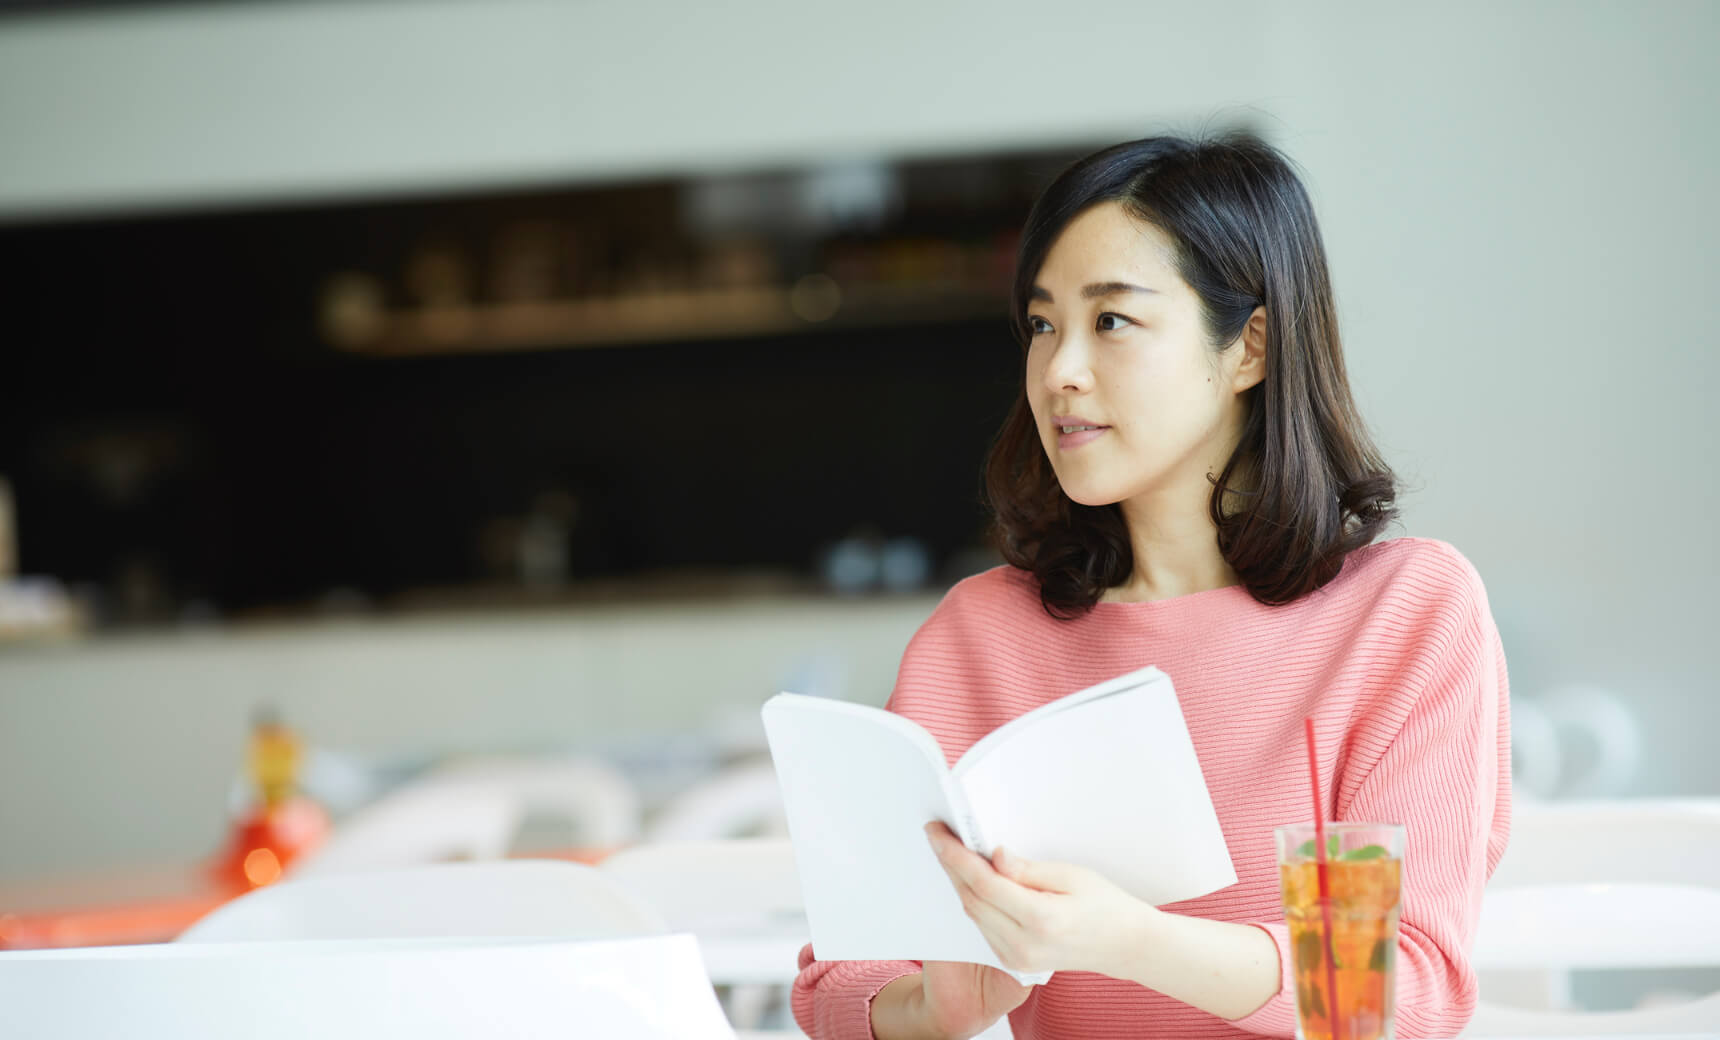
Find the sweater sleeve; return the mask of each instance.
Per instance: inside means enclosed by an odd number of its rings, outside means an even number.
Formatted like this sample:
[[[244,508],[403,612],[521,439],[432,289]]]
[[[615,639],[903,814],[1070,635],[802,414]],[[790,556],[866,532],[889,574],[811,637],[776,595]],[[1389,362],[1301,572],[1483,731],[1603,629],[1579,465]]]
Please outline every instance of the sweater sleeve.
[[[1363,723],[1348,735],[1357,783],[1338,776],[1338,819],[1404,824],[1406,843],[1397,956],[1397,1030],[1404,1036],[1454,1036],[1474,1012],[1478,985],[1469,958],[1485,883],[1505,850],[1510,812],[1508,688],[1503,650],[1478,577],[1459,556],[1456,578],[1438,612],[1411,626],[1408,645],[1389,677],[1392,701],[1408,709],[1387,715],[1402,722],[1392,734]],[[1291,1036],[1295,1025],[1288,930],[1282,921],[1256,922],[1277,944],[1281,967],[1280,994],[1234,1025],[1260,1035]]]
[[[870,1024],[870,1005],[874,995],[892,980],[920,971],[920,963],[912,961],[817,961],[810,944],[802,949],[799,959],[799,974],[793,985],[791,1003],[797,1025],[813,1040],[873,1040]]]

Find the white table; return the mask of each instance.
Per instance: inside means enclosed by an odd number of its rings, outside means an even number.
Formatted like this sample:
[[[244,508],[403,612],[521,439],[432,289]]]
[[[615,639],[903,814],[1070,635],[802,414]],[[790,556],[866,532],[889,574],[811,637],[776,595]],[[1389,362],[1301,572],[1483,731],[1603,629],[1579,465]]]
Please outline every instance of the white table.
[[[64,1040],[111,1036],[167,1040],[298,1040],[309,1035],[340,1040],[399,1035],[428,1040],[521,1040],[559,1034],[653,1040],[728,1040],[733,1034],[703,972],[697,946],[691,936],[680,934],[609,940],[569,941],[551,939],[367,940],[172,944],[0,952],[0,1002],[9,1036]]]

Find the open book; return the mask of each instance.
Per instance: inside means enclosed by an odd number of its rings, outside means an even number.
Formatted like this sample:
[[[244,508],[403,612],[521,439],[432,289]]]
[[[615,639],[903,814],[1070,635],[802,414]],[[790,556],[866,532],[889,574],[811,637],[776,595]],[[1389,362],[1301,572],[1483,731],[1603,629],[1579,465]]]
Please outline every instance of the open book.
[[[998,845],[1031,859],[1063,861],[1091,868],[1154,906],[1205,895],[1237,880],[1174,689],[1165,673],[1147,667],[1041,706],[1008,722],[972,745],[951,768],[935,738],[917,723],[880,708],[787,693],[769,699],[762,712],[797,860],[815,954],[822,960],[865,959],[951,960],[1002,966],[966,912],[922,831],[930,820],[943,820],[972,849],[988,857]],[[1049,976],[1016,974],[1024,982],[1042,981]]]

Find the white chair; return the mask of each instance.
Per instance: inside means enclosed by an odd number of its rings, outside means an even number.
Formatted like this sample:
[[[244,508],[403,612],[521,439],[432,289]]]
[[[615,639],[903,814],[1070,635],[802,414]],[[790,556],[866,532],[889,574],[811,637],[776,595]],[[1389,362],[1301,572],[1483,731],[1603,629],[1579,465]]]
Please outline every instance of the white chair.
[[[446,937],[530,937],[591,938],[662,934],[670,931],[661,913],[598,868],[560,861],[506,860],[476,863],[440,863],[398,870],[284,880],[236,898],[195,923],[177,938],[180,943],[256,941],[391,939]]]
[[[786,925],[799,928],[805,927],[804,905],[792,845],[787,838],[648,842],[622,849],[606,858],[597,868],[659,911],[672,929],[697,932],[701,929]],[[791,963],[788,978],[794,974]]]
[[[90,1037],[131,1037],[182,1040],[282,1040],[406,1036],[419,1040],[521,1040],[559,1034],[639,1040],[734,1040],[699,962],[697,943],[685,934],[578,941],[557,939],[375,940],[169,944],[0,953],[0,1008],[4,1008],[6,1035],[42,1040],[83,1040]]]
[[[786,836],[788,832],[781,794],[774,768],[768,758],[735,763],[704,778],[664,803],[644,827],[644,841],[653,842]]]
[[[1488,886],[1505,889],[1523,884],[1615,882],[1720,885],[1720,799],[1694,798],[1551,802],[1518,801],[1514,808],[1509,845]]]
[[[599,868],[661,913],[672,930],[691,932],[699,939],[707,969],[714,984],[728,987],[723,1004],[736,1027],[785,1026],[788,1013],[788,991],[797,973],[799,950],[810,938],[791,844],[786,838],[652,842],[630,847],[608,857]]]
[[[1573,1006],[1568,976],[1573,969],[1720,967],[1720,821],[1720,803],[1704,800],[1621,801],[1522,804],[1514,816],[1511,843],[1484,896],[1472,959],[1481,982],[1480,1001],[1464,1037],[1637,1033],[1720,1028],[1720,993],[1665,1005],[1610,1012],[1581,1011]]]
[[[527,814],[545,810],[562,815],[572,824],[575,844],[604,848],[619,846],[637,837],[641,812],[638,795],[625,776],[604,763],[588,760],[486,758],[458,762],[411,781],[345,818],[321,845],[301,855],[287,870],[288,877],[312,877],[449,860],[489,860],[504,857]]]

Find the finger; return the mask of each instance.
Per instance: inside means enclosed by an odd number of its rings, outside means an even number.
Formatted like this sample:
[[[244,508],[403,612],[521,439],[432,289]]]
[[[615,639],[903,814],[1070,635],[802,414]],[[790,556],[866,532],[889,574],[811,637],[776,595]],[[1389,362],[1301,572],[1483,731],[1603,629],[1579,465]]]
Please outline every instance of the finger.
[[[983,877],[996,874],[985,858],[970,850],[941,823],[927,825],[926,831],[934,853],[947,872],[957,875],[970,884],[978,884]]]
[[[1082,868],[1069,864],[1051,861],[1029,860],[999,847],[994,853],[990,864],[1000,875],[1016,883],[1036,890],[1060,893],[1068,893],[1078,887],[1083,877]]]
[[[948,825],[938,820],[934,820],[924,825],[924,831],[935,847],[943,843],[948,843],[961,848],[967,847]]]
[[[1011,928],[1013,934],[1021,929],[1021,923],[993,899],[987,897],[977,886],[960,874],[952,872],[946,865],[946,869],[966,912],[984,927],[988,922],[1000,931]]]
[[[1007,937],[1013,943],[1042,926],[1046,908],[1043,902],[1053,896],[1017,884],[997,874],[985,858],[970,853],[966,861],[959,863],[940,861],[966,907],[970,907],[970,916],[975,916],[971,908],[983,906],[998,915],[1012,930]]]
[[[968,849],[941,824],[931,824],[925,828],[939,862],[972,917],[976,908],[989,908],[988,919],[994,914],[1000,915],[1011,926],[1019,928],[1019,922],[1002,907],[1002,901],[1008,899],[1017,886],[998,876],[987,859]]]
[[[958,884],[957,889],[964,910],[974,922],[993,951],[1003,963],[1009,963],[1012,950],[1018,948],[1024,934],[1021,924],[995,904],[980,897],[971,888]]]

